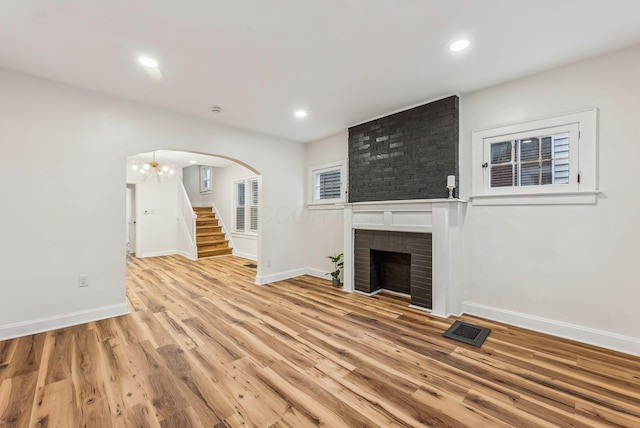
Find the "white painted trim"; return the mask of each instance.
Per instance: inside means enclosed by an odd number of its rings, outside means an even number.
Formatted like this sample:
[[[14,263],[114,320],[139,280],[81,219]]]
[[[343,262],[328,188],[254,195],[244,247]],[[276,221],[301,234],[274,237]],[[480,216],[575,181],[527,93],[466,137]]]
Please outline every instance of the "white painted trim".
[[[369,293],[364,292],[359,290],[355,290],[355,289],[351,292],[358,294],[370,297],[387,290],[381,288],[373,292]]]
[[[306,272],[306,274],[317,278],[328,280],[330,280],[330,277],[327,272],[320,269],[313,268],[309,267],[307,267]]]
[[[597,191],[567,192],[560,192],[544,194],[525,194],[481,195],[473,195],[470,198],[475,206],[523,205],[569,205],[596,204],[597,200],[597,195],[602,192]]]
[[[231,230],[227,228],[220,212],[217,208],[215,202],[211,202],[206,206],[211,206],[212,210],[219,222],[219,225],[222,226],[222,229],[225,233],[225,239],[229,240],[228,244],[230,248],[234,249],[235,247]]]
[[[256,285],[263,285],[292,278],[303,275],[307,274],[307,268],[300,268],[296,269],[262,276],[256,276]]]
[[[184,251],[178,251],[176,254],[184,257],[188,259],[193,261],[197,261],[198,260],[197,256],[196,258],[193,258],[193,256]]]
[[[5,340],[28,335],[35,334],[100,320],[129,314],[129,309],[127,303],[122,303],[111,305],[54,316],[0,326],[0,340]]]
[[[142,258],[155,257],[156,257],[172,255],[179,254],[178,250],[173,249],[175,250],[168,250],[160,251],[156,252],[144,253],[136,257]]]
[[[248,259],[253,261],[257,261],[257,256],[252,254],[246,253],[245,253],[238,251],[234,248],[232,253],[234,256],[243,258]]]
[[[463,304],[463,313],[476,316],[552,335],[634,355],[640,356],[640,339],[569,323],[544,318],[466,301]]]

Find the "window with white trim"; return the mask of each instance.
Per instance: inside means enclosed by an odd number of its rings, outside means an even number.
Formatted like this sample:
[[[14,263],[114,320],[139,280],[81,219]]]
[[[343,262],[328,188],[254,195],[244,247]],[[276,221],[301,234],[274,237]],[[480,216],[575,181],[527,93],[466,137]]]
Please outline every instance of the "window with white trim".
[[[471,197],[474,204],[508,205],[515,204],[594,203],[596,192],[596,128],[597,110],[584,111],[530,122],[474,132],[472,153],[473,193]]]
[[[200,193],[204,193],[212,191],[212,166],[200,166]]]
[[[239,180],[234,181],[234,206],[235,210],[234,223],[234,231],[241,233],[257,233],[258,229],[259,191],[259,183],[256,177]]]
[[[345,173],[345,162],[341,161],[335,163],[322,165],[309,168],[309,204],[328,204],[345,201],[346,192]]]

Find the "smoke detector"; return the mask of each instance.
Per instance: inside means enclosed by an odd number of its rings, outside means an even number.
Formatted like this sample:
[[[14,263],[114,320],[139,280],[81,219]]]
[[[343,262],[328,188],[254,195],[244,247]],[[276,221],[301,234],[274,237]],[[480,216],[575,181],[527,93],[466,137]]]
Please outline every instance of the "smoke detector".
[[[212,106],[210,109],[211,112],[215,114],[221,113],[222,111],[222,107],[218,106]]]

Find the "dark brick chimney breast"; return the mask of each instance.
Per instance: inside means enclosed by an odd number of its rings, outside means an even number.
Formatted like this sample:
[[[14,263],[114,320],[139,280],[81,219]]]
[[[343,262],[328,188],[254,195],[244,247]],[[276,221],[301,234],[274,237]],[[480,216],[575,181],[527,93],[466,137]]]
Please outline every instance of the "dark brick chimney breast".
[[[455,175],[458,184],[458,141],[459,99],[456,95],[349,128],[349,202],[447,198],[446,179],[447,175]]]

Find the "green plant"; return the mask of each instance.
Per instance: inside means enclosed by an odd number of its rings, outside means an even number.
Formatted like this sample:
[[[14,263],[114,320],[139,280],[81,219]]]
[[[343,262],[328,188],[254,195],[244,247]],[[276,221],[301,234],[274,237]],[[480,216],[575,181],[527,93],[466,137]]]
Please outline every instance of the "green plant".
[[[343,260],[343,253],[341,253],[336,255],[330,256],[326,256],[333,262],[334,266],[334,271],[327,273],[327,275],[331,275],[332,278],[337,279],[338,279],[340,275],[343,268],[344,263]]]

